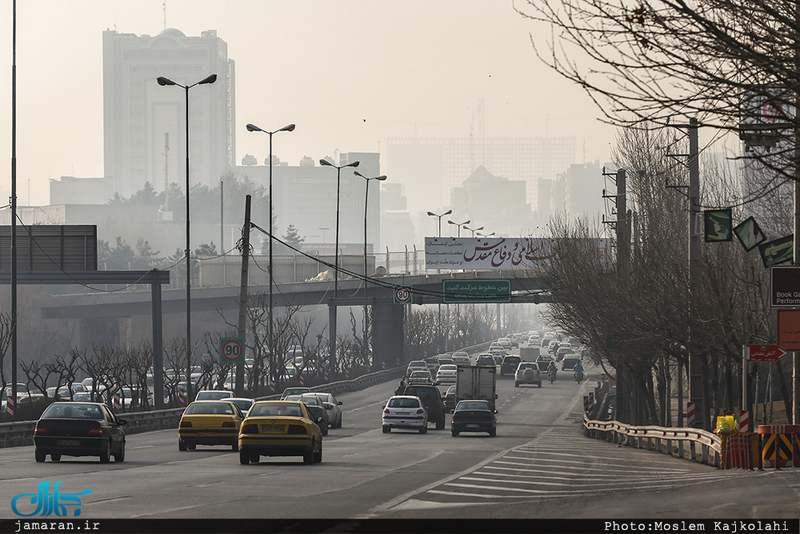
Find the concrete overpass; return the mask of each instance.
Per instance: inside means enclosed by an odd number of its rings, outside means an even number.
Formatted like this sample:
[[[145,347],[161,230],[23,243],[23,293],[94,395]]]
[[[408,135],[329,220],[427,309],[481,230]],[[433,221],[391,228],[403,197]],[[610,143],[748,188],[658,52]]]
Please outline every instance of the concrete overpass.
[[[375,319],[373,323],[373,349],[376,362],[392,363],[403,360],[403,322],[406,306],[394,302],[394,288],[400,286],[412,288],[410,304],[446,304],[442,296],[442,284],[444,280],[509,280],[511,292],[510,303],[536,303],[549,301],[549,289],[544,287],[541,273],[528,271],[471,271],[442,274],[386,276],[370,280],[365,291],[362,280],[339,280],[339,297],[334,299],[334,282],[305,282],[278,284],[273,292],[275,307],[327,304],[333,314],[338,307],[368,305],[372,306]],[[47,319],[73,319],[84,321],[116,319],[152,315],[152,296],[150,291],[120,291],[122,292],[66,295],[49,298],[42,306],[42,318]],[[239,286],[219,287],[192,287],[192,313],[234,310],[238,310]],[[163,314],[186,314],[185,289],[162,289],[161,294],[161,310]],[[247,288],[251,301],[255,295],[269,293],[269,285],[254,285]]]

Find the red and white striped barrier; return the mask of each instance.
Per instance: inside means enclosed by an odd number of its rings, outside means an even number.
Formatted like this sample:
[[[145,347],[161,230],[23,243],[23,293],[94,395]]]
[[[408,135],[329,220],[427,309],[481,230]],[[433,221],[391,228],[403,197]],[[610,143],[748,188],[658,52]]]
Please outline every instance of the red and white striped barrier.
[[[329,381],[329,371],[326,369],[324,372],[324,379],[326,382]]]
[[[302,386],[304,385],[304,375],[301,373],[299,376],[299,385]]]
[[[269,388],[271,393],[275,393],[276,389],[276,387],[275,380],[272,378],[270,378],[269,383]]]
[[[386,368],[386,363],[384,360],[381,365],[382,370],[385,370]]]
[[[741,410],[740,413],[738,423],[738,428],[739,432],[747,432],[749,427],[749,412],[746,410]]]
[[[695,403],[690,401],[691,402],[687,402],[687,426],[691,428],[695,426]]]
[[[118,392],[114,394],[113,401],[113,410],[116,411],[120,411],[121,407],[121,394]]]
[[[181,405],[186,403],[186,390],[183,388],[178,388],[178,401]]]
[[[6,415],[9,417],[13,417],[14,415],[15,408],[14,395],[8,395],[6,407]]]

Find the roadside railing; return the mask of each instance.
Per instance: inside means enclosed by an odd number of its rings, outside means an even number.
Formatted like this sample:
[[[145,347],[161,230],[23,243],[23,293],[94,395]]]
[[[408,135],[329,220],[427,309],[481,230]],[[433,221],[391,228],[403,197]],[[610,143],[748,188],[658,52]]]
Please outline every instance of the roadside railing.
[[[164,429],[177,428],[181,416],[185,407],[144,412],[130,412],[118,415],[127,421],[126,433],[131,434]],[[311,391],[329,392],[335,394],[351,391],[355,391],[401,376],[405,370],[404,366],[363,375],[355,379],[328,383],[310,387]],[[0,448],[18,446],[31,445],[37,421],[20,421],[18,422],[0,423]],[[255,398],[258,400],[271,400],[280,398],[280,394]]]
[[[722,447],[722,442],[720,436],[704,430],[691,428],[671,428],[651,426],[634,426],[614,421],[598,421],[590,419],[585,413],[583,421],[583,425],[587,436],[596,439],[604,439],[609,442],[641,449],[645,449],[683,458],[688,457],[692,460],[719,467]]]

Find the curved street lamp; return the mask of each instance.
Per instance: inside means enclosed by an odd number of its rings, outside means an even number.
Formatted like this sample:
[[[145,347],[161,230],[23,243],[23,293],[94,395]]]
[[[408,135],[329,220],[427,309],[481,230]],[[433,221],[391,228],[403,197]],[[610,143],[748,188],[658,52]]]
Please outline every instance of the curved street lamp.
[[[474,239],[476,232],[477,232],[484,229],[484,227],[483,226],[475,229],[470,228],[466,226],[464,226],[464,229],[472,232],[472,236]]]
[[[367,348],[366,337],[368,329],[368,319],[367,288],[367,221],[368,199],[369,184],[371,180],[384,181],[387,179],[387,175],[383,175],[372,177],[367,177],[357,171],[353,171],[355,175],[365,179],[365,198],[364,221],[364,296],[365,300],[364,309],[364,348],[365,352],[364,357],[367,358]]]
[[[438,218],[438,237],[441,237],[441,218],[452,213],[452,210],[448,210],[440,215],[432,212],[428,210],[427,215]]]
[[[340,203],[340,187],[341,169],[347,167],[358,167],[360,162],[356,161],[345,165],[338,166],[329,161],[324,159],[320,159],[320,165],[333,167],[337,169],[336,221],[335,234],[335,267],[334,302],[329,318],[330,325],[329,328],[329,353],[331,368],[334,372],[336,368],[336,304],[335,300],[338,296],[338,280],[339,270],[338,266],[339,250],[339,225]]]
[[[483,234],[479,232],[476,232],[479,237],[489,238],[495,235],[495,232],[493,232],[489,234]]]
[[[190,247],[190,191],[189,148],[189,89],[195,86],[205,84],[213,84],[217,79],[217,74],[212,74],[192,85],[183,85],[165,77],[157,77],[157,83],[161,86],[177,86],[185,89],[185,107],[186,111],[185,130],[186,141],[185,160],[186,188],[185,192],[186,200],[186,251],[185,249],[187,274],[186,285],[186,338],[187,346],[186,351],[187,355],[186,380],[187,404],[192,398],[191,375],[191,355],[192,351],[191,330],[191,281],[190,258],[191,254]],[[157,393],[159,390],[160,373],[154,369],[154,386]]]
[[[274,131],[267,131],[251,123],[245,125],[248,132],[262,132],[269,135],[269,238],[269,313],[269,329],[270,371],[274,376],[275,370],[274,354],[273,289],[274,282],[273,273],[273,170],[272,137],[274,133],[285,131],[290,132],[295,131],[296,124],[290,124]]]
[[[458,232],[457,236],[460,237],[460,233],[461,227],[466,225],[470,223],[472,221],[468,220],[461,223],[457,223],[451,220],[448,220],[448,223],[452,225],[456,225],[458,228]]]

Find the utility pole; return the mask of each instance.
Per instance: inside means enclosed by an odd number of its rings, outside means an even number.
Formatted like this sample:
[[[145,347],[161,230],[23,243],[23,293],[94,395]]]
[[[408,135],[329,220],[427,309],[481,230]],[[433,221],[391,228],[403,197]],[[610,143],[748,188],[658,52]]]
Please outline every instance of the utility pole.
[[[700,262],[701,233],[699,221],[700,215],[699,194],[699,156],[698,123],[697,119],[691,118],[688,125],[689,151],[688,156],[689,178],[688,196],[689,200],[689,220],[688,229],[689,233],[688,264],[689,276],[688,291],[689,301],[688,305],[689,375],[689,397],[696,407],[696,413],[700,415],[695,420],[696,427],[708,430],[710,426],[708,421],[709,411],[705,401],[708,397],[708,383],[703,380],[702,357],[693,350],[691,345],[693,340],[692,315],[694,308],[694,288],[698,281]]]
[[[245,339],[246,333],[246,316],[248,305],[248,278],[249,256],[249,248],[251,221],[251,195],[246,195],[244,226],[242,230],[242,263],[239,302],[238,330],[237,337]],[[236,365],[236,372],[235,395],[240,398],[243,395],[244,383],[244,361],[239,361]],[[246,352],[243,346],[243,352]]]

